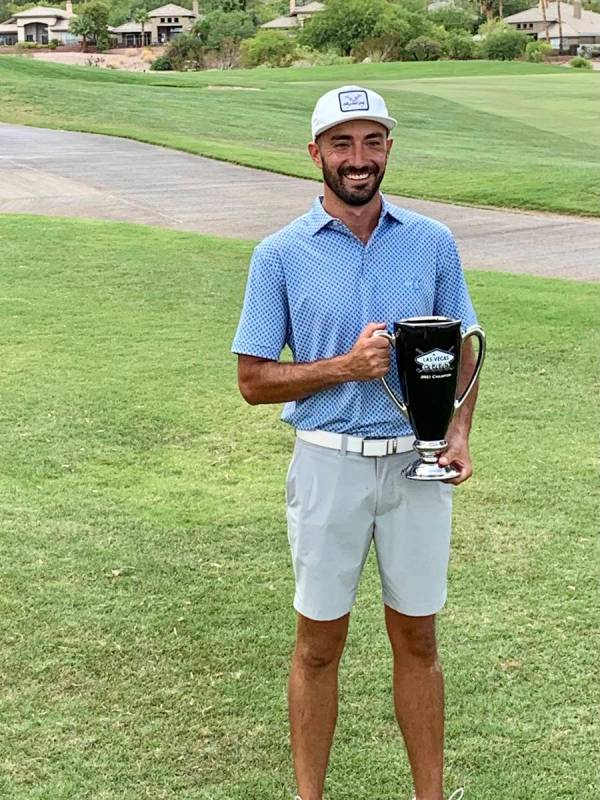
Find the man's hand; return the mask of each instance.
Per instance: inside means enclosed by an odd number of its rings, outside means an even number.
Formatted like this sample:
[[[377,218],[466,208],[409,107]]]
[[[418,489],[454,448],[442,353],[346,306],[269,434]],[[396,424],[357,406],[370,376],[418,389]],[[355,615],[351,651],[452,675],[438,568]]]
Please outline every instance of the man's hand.
[[[469,479],[473,472],[467,436],[460,434],[451,435],[450,431],[447,437],[448,443],[448,447],[438,459],[438,465],[443,466],[452,465],[455,469],[460,470],[460,474],[455,478],[444,482],[457,485]]]
[[[362,331],[351,350],[346,356],[348,370],[350,374],[350,380],[364,381],[385,376],[390,368],[389,340],[385,337],[373,335],[376,330],[385,330],[387,326],[383,323],[369,323]]]

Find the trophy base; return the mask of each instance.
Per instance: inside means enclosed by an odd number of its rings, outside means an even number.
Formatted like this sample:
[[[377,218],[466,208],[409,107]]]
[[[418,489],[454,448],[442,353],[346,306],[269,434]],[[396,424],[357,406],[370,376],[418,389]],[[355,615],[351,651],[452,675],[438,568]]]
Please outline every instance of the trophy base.
[[[457,477],[460,473],[450,465],[442,466],[438,465],[438,457],[447,449],[448,445],[445,440],[431,441],[426,441],[416,440],[414,444],[414,448],[420,457],[409,465],[402,471],[402,475],[408,479],[420,481],[446,481]]]
[[[450,480],[456,477],[460,474],[457,470],[449,466],[442,467],[437,464],[427,463],[417,459],[402,471],[403,476],[411,480],[424,481],[443,481]]]

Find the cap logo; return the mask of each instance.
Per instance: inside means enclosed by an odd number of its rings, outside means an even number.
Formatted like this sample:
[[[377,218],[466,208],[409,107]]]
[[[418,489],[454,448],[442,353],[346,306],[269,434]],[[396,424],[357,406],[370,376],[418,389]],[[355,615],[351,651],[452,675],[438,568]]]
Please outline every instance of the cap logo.
[[[365,111],[369,111],[369,105],[367,92],[363,90],[357,91],[346,91],[338,93],[341,112]]]

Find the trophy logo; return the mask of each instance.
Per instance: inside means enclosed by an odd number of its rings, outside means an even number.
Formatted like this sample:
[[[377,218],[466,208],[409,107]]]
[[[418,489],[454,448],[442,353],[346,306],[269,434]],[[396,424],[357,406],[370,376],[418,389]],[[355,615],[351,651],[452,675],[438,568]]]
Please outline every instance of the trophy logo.
[[[450,369],[454,361],[455,357],[453,353],[444,351],[439,349],[435,349],[426,353],[420,354],[415,357],[415,362],[421,367],[416,371],[420,373],[429,372],[442,372]]]
[[[484,360],[486,344],[484,331],[477,326],[471,327],[462,335],[460,320],[439,316],[409,318],[394,323],[394,334],[381,330],[374,331],[374,335],[385,337],[395,351],[397,370],[403,398],[397,397],[385,378],[381,378],[385,390],[395,405],[409,421],[415,434],[414,448],[420,457],[402,471],[405,477],[418,481],[451,480],[460,474],[452,465],[440,467],[437,459],[449,447],[445,437],[453,416],[473,390]],[[471,337],[478,338],[479,346],[475,367],[464,391],[457,398],[462,346]]]

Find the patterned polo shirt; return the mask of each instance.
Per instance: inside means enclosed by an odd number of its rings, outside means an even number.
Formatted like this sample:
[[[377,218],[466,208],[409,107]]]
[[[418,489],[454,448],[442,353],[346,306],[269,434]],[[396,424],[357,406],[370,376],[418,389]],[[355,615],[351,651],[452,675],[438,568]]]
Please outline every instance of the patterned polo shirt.
[[[477,323],[454,240],[447,226],[426,217],[395,206],[383,199],[379,221],[366,245],[342,222],[328,215],[322,205],[322,198],[317,198],[309,212],[262,241],[255,249],[251,263],[241,317],[231,352],[277,360],[287,344],[296,362],[311,362],[348,353],[368,322],[386,322],[391,332],[394,322],[407,317],[441,315],[461,320],[463,329]],[[380,438],[411,435],[411,426],[388,397],[379,379],[346,382],[285,405],[281,419],[302,431],[318,429],[370,438]],[[402,396],[394,357],[387,379],[397,395]]]

